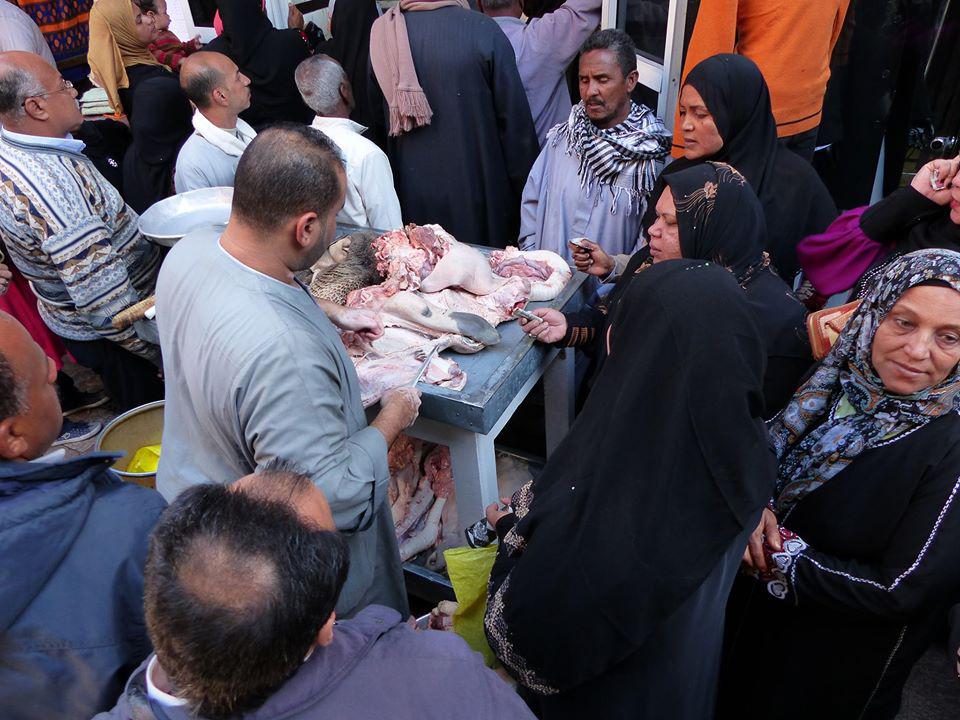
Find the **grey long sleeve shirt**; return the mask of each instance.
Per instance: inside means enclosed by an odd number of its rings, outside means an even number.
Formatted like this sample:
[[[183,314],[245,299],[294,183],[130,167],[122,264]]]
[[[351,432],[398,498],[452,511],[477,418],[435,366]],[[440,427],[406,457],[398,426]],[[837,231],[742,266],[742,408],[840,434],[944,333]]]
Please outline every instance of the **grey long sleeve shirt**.
[[[601,0],[568,0],[556,10],[526,24],[518,18],[508,17],[493,18],[504,32],[514,49],[518,69],[529,103],[539,143],[542,148],[548,129],[568,119],[572,105],[565,77],[566,68],[576,58],[581,46],[601,22]]]

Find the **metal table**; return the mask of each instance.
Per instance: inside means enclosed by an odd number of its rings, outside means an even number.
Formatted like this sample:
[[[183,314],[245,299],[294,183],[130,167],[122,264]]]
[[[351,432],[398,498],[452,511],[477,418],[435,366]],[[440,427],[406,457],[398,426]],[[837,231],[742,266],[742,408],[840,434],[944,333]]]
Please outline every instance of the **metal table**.
[[[567,433],[574,416],[574,353],[536,342],[521,330],[518,322],[510,321],[497,326],[502,338],[500,343],[470,356],[448,351],[444,353],[456,361],[467,374],[467,383],[462,391],[421,384],[422,402],[419,419],[406,433],[426,441],[443,444],[449,447],[455,486],[459,532],[483,517],[485,506],[499,500],[496,472],[494,442],[497,436],[541,377],[544,381],[546,446],[549,455]],[[583,273],[575,272],[559,296],[552,301],[528,304],[528,308],[551,307],[569,312],[579,309],[583,302],[581,287],[586,277]]]
[[[459,533],[482,517],[486,506],[499,500],[495,461],[494,440],[541,377],[544,381],[546,446],[549,455],[567,433],[574,414],[574,353],[536,342],[521,330],[518,321],[508,321],[498,326],[502,342],[472,355],[446,351],[442,354],[454,359],[467,374],[467,383],[461,392],[421,383],[422,401],[419,418],[405,433],[423,440],[448,446],[455,485]],[[573,275],[559,296],[548,302],[529,303],[527,308],[550,307],[567,312],[577,311],[584,302],[583,284],[588,276],[575,270]],[[336,238],[355,232],[370,229],[337,223]],[[476,247],[485,254],[489,254],[493,248]],[[375,414],[377,405],[368,412]],[[424,571],[429,577],[436,574]]]

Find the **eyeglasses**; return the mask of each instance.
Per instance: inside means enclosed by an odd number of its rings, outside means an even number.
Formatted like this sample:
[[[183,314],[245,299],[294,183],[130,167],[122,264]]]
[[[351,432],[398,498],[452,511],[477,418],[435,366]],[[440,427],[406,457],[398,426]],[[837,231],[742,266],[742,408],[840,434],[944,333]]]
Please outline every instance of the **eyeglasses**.
[[[22,105],[26,104],[27,100],[34,98],[38,98],[61,92],[68,91],[74,88],[74,86],[72,82],[61,77],[60,82],[61,87],[55,90],[28,96],[24,101]]]

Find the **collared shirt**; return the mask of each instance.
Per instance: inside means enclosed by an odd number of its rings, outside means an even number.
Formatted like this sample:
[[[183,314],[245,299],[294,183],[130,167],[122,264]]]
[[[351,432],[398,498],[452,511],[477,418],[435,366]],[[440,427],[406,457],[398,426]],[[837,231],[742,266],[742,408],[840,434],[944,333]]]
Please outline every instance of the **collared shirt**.
[[[565,74],[566,69],[575,58],[583,44],[601,22],[601,0],[568,0],[558,9],[539,18],[531,19],[528,24],[515,17],[492,17],[506,35],[514,50],[520,77],[527,96],[539,143],[543,146],[547,132],[555,125],[567,121],[572,105]]]
[[[387,156],[372,142],[361,135],[367,128],[347,118],[318,117],[314,119],[312,126],[327,135],[338,147],[343,155],[346,167],[347,185],[344,207],[337,217],[337,222],[382,230],[390,230],[402,227],[400,204],[394,186],[393,174]]]
[[[188,701],[177,697],[161,690],[156,686],[153,680],[153,675],[155,671],[159,666],[157,657],[154,653],[150,659],[147,666],[145,680],[149,698],[155,701],[165,707],[178,707],[187,705]]]
[[[64,151],[80,154],[86,146],[84,142],[74,138],[69,132],[64,138],[41,136],[17,133],[5,128],[0,128],[0,135],[19,144]]]

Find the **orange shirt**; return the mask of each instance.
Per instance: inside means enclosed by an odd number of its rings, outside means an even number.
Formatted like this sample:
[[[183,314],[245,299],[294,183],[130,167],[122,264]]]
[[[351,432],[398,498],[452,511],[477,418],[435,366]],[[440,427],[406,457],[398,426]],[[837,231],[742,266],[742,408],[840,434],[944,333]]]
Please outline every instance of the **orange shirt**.
[[[699,62],[715,54],[736,52],[750,58],[758,65],[769,87],[779,137],[794,135],[817,127],[821,120],[823,99],[830,74],[830,59],[843,25],[850,0],[702,0],[684,63],[683,78]],[[675,155],[680,137],[676,130],[680,124],[675,120]]]

